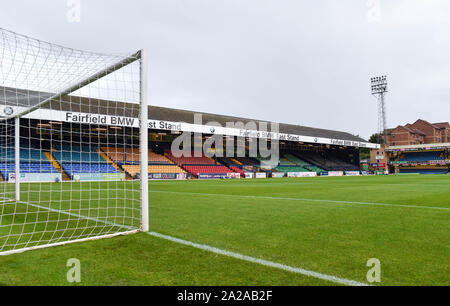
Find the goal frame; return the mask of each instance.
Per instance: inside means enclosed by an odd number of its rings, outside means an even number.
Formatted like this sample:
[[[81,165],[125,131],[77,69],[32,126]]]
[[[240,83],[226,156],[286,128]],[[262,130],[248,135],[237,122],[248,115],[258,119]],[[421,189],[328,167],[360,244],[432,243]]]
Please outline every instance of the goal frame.
[[[15,151],[15,197],[14,201],[18,203],[22,203],[20,197],[20,119],[24,116],[38,109],[47,105],[53,100],[62,98],[81,88],[90,84],[101,78],[137,61],[140,61],[140,78],[139,125],[140,169],[141,173],[140,178],[140,228],[133,228],[126,225],[114,224],[112,225],[126,229],[126,231],[116,233],[52,243],[30,247],[0,252],[0,257],[41,249],[77,243],[104,239],[133,234],[141,232],[149,232],[149,189],[148,185],[149,181],[148,176],[148,144],[148,80],[147,76],[148,70],[147,53],[145,49],[142,49],[133,54],[97,73],[57,93],[38,104],[20,113],[10,116],[6,116],[0,119],[1,121],[14,119],[15,133],[14,143]],[[109,222],[96,219],[94,220],[102,223],[109,224]],[[71,213],[67,212],[59,211],[60,213],[71,215]],[[78,217],[88,219],[89,217],[79,215]]]

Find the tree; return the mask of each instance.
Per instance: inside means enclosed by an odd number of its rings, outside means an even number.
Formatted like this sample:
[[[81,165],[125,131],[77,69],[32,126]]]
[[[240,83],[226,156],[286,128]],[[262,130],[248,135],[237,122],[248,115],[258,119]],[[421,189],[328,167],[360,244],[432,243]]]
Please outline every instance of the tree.
[[[380,144],[384,144],[384,140],[383,136],[378,133],[373,134],[369,139],[370,144],[371,143]]]

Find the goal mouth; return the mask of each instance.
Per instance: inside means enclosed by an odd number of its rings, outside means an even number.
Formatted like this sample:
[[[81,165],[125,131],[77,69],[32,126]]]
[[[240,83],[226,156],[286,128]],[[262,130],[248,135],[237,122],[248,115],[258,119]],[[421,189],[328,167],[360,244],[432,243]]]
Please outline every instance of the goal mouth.
[[[125,56],[96,53],[68,48],[24,36],[0,28],[0,133],[0,255],[6,255],[32,249],[115,236],[148,230],[148,178],[145,174],[138,179],[129,176],[111,155],[129,150],[129,157],[135,161],[143,173],[148,172],[148,108],[146,98],[146,67],[143,50]],[[133,128],[121,128],[95,119],[99,108],[109,114],[123,114],[130,111],[140,116],[139,125]],[[92,120],[88,122],[64,122],[57,115],[64,109],[75,111],[83,110]],[[128,106],[121,109],[116,104],[106,103],[100,105],[98,101],[120,101]]]

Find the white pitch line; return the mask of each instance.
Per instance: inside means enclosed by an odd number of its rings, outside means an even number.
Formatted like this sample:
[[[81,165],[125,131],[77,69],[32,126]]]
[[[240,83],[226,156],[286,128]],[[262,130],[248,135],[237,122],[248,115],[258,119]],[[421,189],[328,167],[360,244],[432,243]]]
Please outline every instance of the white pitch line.
[[[334,276],[325,274],[296,267],[289,266],[282,264],[262,259],[256,258],[233,252],[209,246],[188,241],[154,232],[150,232],[146,234],[148,234],[155,237],[173,242],[206,251],[220,255],[230,257],[248,262],[282,270],[294,273],[327,281],[339,284],[350,286],[370,286],[368,284]]]
[[[225,194],[198,193],[186,192],[166,191],[156,190],[151,190],[150,193],[164,193],[173,194],[198,195],[211,196],[218,197],[216,196],[230,197],[234,197],[254,199],[282,200],[291,201],[302,201],[317,202],[328,203],[357,205],[378,206],[382,206],[404,208],[409,208],[430,209],[439,210],[450,211],[450,208],[443,207],[427,206],[410,205],[396,204],[385,203],[369,202],[357,202],[353,201],[333,200],[318,199],[298,198],[277,197],[263,196],[249,196],[245,195]]]

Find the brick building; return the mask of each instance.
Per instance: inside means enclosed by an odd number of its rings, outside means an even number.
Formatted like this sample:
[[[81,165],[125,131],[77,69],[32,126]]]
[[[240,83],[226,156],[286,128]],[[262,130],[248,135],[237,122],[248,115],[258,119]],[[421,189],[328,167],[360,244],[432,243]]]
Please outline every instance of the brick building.
[[[450,125],[448,122],[436,123],[430,123],[427,121],[420,119],[412,124],[407,124],[403,126],[399,126],[396,128],[387,130],[387,140],[388,146],[399,146],[423,144],[442,143],[446,143],[450,142]]]
[[[437,123],[433,124],[435,125],[441,129],[442,137],[442,142],[445,143],[450,143],[450,126],[449,122],[443,122],[441,123]]]

